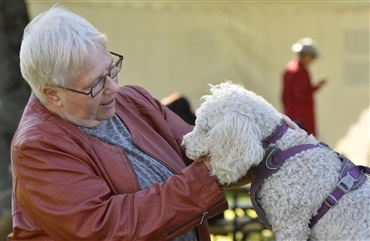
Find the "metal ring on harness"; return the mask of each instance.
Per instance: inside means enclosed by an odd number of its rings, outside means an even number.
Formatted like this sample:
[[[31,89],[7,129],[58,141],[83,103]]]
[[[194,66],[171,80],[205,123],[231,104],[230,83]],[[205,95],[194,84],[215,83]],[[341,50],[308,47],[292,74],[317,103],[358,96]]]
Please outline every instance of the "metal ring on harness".
[[[266,151],[265,157],[266,161],[265,163],[267,168],[273,170],[274,170],[281,166],[280,164],[276,164],[272,161],[274,156],[279,152],[282,150],[277,147],[270,147],[272,148],[268,148]]]

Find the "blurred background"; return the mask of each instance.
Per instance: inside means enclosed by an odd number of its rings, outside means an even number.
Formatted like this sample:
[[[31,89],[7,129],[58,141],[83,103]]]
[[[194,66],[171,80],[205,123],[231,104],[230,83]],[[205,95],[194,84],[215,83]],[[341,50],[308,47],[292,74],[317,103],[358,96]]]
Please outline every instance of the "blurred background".
[[[120,85],[133,84],[143,86],[156,98],[160,100],[177,91],[187,97],[194,111],[199,105],[201,96],[208,93],[209,84],[217,84],[225,80],[243,84],[246,88],[260,94],[282,112],[281,94],[283,70],[286,64],[296,55],[290,50],[293,43],[304,37],[311,37],[318,42],[321,56],[310,68],[311,77],[314,84],[317,79],[324,77],[328,79],[328,84],[316,94],[316,119],[318,130],[318,138],[345,155],[358,164],[370,165],[369,144],[370,134],[369,123],[369,1],[267,1],[183,1],[179,0],[163,1],[93,1],[87,0],[41,1],[25,0],[26,13],[30,19],[58,3],[85,18],[108,36],[109,49],[125,56],[123,68],[120,77]],[[24,105],[13,94],[12,99],[3,98],[6,94],[3,87],[5,82],[19,82],[25,84],[18,73],[16,80],[3,77],[9,68],[4,68],[7,57],[3,52],[1,56],[2,73],[1,122],[6,123],[5,118],[9,119],[9,113],[4,107],[15,104]],[[13,29],[20,17],[15,10],[8,10],[16,13],[2,20],[2,29]],[[1,161],[2,177],[2,194],[9,183],[3,181],[9,161],[2,153]],[[1,48],[6,49],[7,33],[2,32]],[[13,125],[18,123],[19,115],[11,118]],[[19,62],[13,65],[13,71],[19,72]],[[1,140],[2,150],[6,150],[8,143]],[[4,2],[2,8],[6,9],[9,2]],[[19,48],[21,33],[17,41]],[[14,57],[19,56],[15,48]],[[12,132],[8,128],[8,137]]]
[[[200,97],[207,93],[209,83],[216,84],[228,79],[239,83],[261,95],[274,105],[278,110],[282,111],[282,104],[280,100],[282,72],[287,62],[295,57],[290,48],[299,38],[310,37],[318,41],[321,57],[310,67],[313,82],[322,77],[328,78],[328,83],[316,96],[316,105],[318,132],[318,138],[333,147],[339,146],[342,151],[352,155],[352,149],[357,156],[352,160],[363,161],[369,159],[369,121],[365,121],[369,106],[369,5],[368,1],[222,1],[67,1],[59,4],[84,17],[109,37],[109,49],[125,55],[123,71],[120,75],[120,84],[135,84],[145,87],[154,97],[161,99],[177,90],[188,97],[193,109],[198,108]],[[26,1],[29,15],[31,19],[52,6],[59,1],[30,1]],[[354,128],[361,128],[360,135],[348,147],[343,138],[351,136]],[[361,127],[354,127],[363,123]]]

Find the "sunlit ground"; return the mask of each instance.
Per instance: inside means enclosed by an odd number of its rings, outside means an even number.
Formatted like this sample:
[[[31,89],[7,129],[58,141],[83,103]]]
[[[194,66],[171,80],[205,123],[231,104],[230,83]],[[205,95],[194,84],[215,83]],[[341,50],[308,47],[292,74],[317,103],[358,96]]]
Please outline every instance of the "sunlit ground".
[[[272,236],[272,234],[270,230],[266,230],[259,234],[252,234],[246,239],[244,240],[251,241],[266,241],[271,240]],[[233,237],[231,233],[230,235],[226,236],[219,236],[211,235],[211,241],[232,241],[233,239]],[[242,240],[243,236],[241,235],[237,235],[236,240]]]
[[[273,234],[271,230],[267,229],[262,229],[264,230],[258,231],[250,232],[247,238],[246,239],[241,231],[235,233],[235,240],[259,241],[269,241],[273,240]],[[226,220],[230,220],[231,221],[235,219],[236,218],[242,218],[246,216],[250,217],[251,219],[256,220],[258,217],[256,212],[252,209],[250,209],[244,210],[240,208],[236,208],[235,210],[229,209],[224,212],[224,216]],[[233,232],[229,232],[228,234],[224,235],[217,235],[211,234],[211,240],[214,241],[233,241],[234,239],[233,235],[234,236]],[[242,197],[242,199],[248,198],[249,197]],[[229,196],[228,199],[230,198]]]

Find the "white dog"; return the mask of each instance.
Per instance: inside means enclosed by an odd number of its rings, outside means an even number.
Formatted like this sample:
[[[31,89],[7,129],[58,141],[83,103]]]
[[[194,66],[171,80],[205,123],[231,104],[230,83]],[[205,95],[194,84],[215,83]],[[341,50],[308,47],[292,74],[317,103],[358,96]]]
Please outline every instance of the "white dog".
[[[263,141],[274,133],[282,121],[282,115],[270,104],[260,96],[228,81],[219,85],[211,87],[211,95],[203,96],[200,108],[196,110],[196,124],[193,131],[184,136],[183,143],[188,157],[195,160],[205,156],[210,156],[213,170],[212,174],[224,185],[236,182],[252,168],[252,175],[258,175],[253,168],[259,165],[262,161],[268,148],[277,147],[283,151],[299,145],[307,144],[318,147],[297,152],[287,158],[282,166],[274,173],[265,179],[257,192],[258,203],[264,210],[277,240],[281,241],[294,240],[311,240],[336,241],[340,240],[361,241],[370,240],[370,181],[364,174],[362,185],[356,189],[344,194],[333,207],[324,214],[312,228],[309,227],[310,219],[315,216],[327,197],[337,186],[344,160],[339,158],[338,154],[326,146],[319,145],[317,140],[312,135],[308,136],[303,130],[287,129],[280,138],[264,147]]]

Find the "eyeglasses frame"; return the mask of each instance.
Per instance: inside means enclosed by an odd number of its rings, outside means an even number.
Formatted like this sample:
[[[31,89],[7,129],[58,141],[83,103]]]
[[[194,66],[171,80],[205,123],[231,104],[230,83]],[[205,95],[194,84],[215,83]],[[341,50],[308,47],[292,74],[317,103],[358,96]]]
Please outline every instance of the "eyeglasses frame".
[[[91,87],[89,92],[86,92],[73,89],[65,87],[59,86],[53,86],[56,87],[61,88],[67,90],[77,93],[85,95],[91,95],[92,99],[93,98],[99,94],[104,88],[107,77],[108,76],[112,79],[116,77],[120,71],[122,67],[122,62],[124,58],[124,56],[111,51],[109,51],[109,53],[115,56],[119,57],[119,58],[114,64],[105,77],[99,80]],[[93,93],[93,89],[102,81],[104,81],[102,89],[98,91],[94,96]],[[111,77],[111,72],[113,69],[113,68],[117,67],[117,62],[119,62],[119,65],[120,67],[116,75],[112,76]]]

